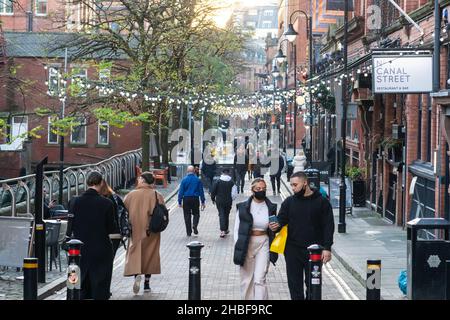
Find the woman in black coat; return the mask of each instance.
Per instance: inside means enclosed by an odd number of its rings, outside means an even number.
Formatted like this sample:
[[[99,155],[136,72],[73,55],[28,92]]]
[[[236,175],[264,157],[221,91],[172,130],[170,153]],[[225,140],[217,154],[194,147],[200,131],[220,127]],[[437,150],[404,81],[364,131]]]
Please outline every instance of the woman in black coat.
[[[87,180],[88,190],[79,197],[72,199],[69,204],[69,210],[73,215],[72,226],[73,238],[82,241],[80,266],[81,278],[81,299],[107,300],[110,296],[110,287],[112,275],[113,263],[113,250],[111,241],[108,235],[115,233],[114,220],[114,209],[112,201],[101,196],[98,192],[101,190],[102,178],[101,174],[97,172],[92,172]]]

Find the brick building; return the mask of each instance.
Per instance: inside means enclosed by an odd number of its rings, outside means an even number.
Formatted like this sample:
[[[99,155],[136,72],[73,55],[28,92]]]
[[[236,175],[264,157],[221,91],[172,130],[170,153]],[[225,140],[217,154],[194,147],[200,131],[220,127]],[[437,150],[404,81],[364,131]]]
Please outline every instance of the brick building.
[[[21,0],[10,6],[10,1],[5,1],[0,5],[1,35],[0,39],[1,53],[0,67],[2,76],[0,80],[0,117],[10,125],[9,130],[14,141],[9,145],[5,138],[0,143],[0,178],[14,177],[32,170],[33,166],[45,156],[49,155],[49,164],[56,167],[59,162],[59,153],[60,137],[51,132],[51,118],[36,116],[34,109],[44,107],[59,111],[62,105],[56,93],[61,85],[58,75],[64,72],[64,50],[53,51],[49,48],[71,34],[60,31],[75,31],[87,14],[78,5],[67,8],[57,0]],[[80,115],[81,126],[74,127],[64,141],[64,161],[66,165],[73,165],[97,162],[123,152],[139,148],[141,139],[141,128],[130,124],[122,129],[111,127],[106,123],[101,125],[91,116]],[[67,72],[77,71],[78,78],[97,80],[101,77],[96,69],[79,62],[73,62],[68,59]],[[7,76],[12,67],[16,71],[15,80],[31,83],[25,92],[18,92],[14,86],[14,82]],[[43,130],[37,133],[42,137],[27,140],[23,137],[17,138],[21,134],[41,125]],[[72,16],[62,30],[57,16],[69,12]],[[70,104],[68,104],[66,112],[70,112]]]
[[[366,183],[366,202],[383,217],[395,224],[405,226],[406,222],[417,217],[449,217],[449,197],[448,190],[449,182],[448,145],[446,135],[446,109],[449,102],[447,98],[449,49],[448,22],[444,19],[439,27],[440,31],[440,46],[439,55],[440,67],[439,88],[433,88],[434,93],[427,92],[415,93],[375,93],[372,82],[372,59],[378,55],[386,52],[397,57],[403,55],[427,56],[433,53],[435,33],[434,1],[420,0],[396,0],[397,4],[417,23],[423,34],[402,16],[396,8],[387,1],[375,0],[354,1],[354,9],[349,15],[348,56],[348,75],[342,73],[342,46],[344,31],[342,18],[329,25],[327,31],[321,38],[320,57],[316,56],[314,85],[323,84],[329,86],[336,98],[336,106],[340,104],[341,79],[345,76],[349,79],[351,102],[357,105],[357,119],[347,121],[346,128],[347,137],[345,150],[348,164],[364,168],[367,174]],[[450,1],[440,1],[440,16],[448,17],[447,11]],[[320,150],[314,152],[320,159]],[[320,136],[316,130],[314,140]],[[337,133],[340,137],[339,120]]]

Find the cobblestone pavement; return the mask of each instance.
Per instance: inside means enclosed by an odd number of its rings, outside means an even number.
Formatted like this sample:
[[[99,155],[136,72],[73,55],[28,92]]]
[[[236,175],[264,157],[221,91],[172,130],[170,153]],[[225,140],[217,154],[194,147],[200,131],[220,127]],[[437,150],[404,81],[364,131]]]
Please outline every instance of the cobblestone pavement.
[[[123,249],[118,252],[115,260],[111,291],[113,295],[111,299],[122,300],[158,300],[162,299],[169,300],[177,299],[185,301],[188,297],[188,259],[189,251],[186,246],[190,241],[197,240],[203,243],[201,267],[202,299],[207,300],[240,300],[239,281],[239,268],[233,264],[233,239],[231,235],[223,239],[219,237],[219,221],[217,211],[207,196],[207,207],[201,214],[198,236],[186,237],[182,209],[176,207],[176,199],[172,200],[167,205],[172,208],[171,219],[168,229],[162,233],[161,246],[161,274],[152,276],[150,283],[151,287],[151,292],[143,294],[142,287],[138,295],[132,293],[133,277],[123,277],[123,273],[125,253]],[[329,264],[324,267],[323,288],[323,299],[332,300],[338,300],[365,299],[365,289],[345,269],[337,260],[333,259]],[[284,256],[280,256],[276,266],[270,265],[268,276],[269,298],[274,300],[285,299],[290,299],[286,276]],[[65,291],[63,290],[57,294],[53,295],[48,299],[65,299]],[[234,225],[235,211],[232,211],[230,219],[230,231]],[[271,200],[280,203],[282,200],[280,196],[270,196]],[[245,196],[240,195],[237,201],[243,201],[250,193],[246,192]]]
[[[23,276],[22,270],[16,271],[16,268],[0,268],[0,300],[19,300],[23,299],[23,280],[17,277]],[[48,285],[53,281],[58,282],[58,280],[65,276],[65,270],[67,266],[67,261],[66,252],[61,250],[60,254],[61,256],[61,272],[59,268],[55,270],[54,264],[52,271],[46,271],[46,283],[38,283],[38,291]],[[162,188],[161,186],[157,186],[157,190],[165,196],[167,196],[177,189],[178,183],[176,179],[166,188]]]

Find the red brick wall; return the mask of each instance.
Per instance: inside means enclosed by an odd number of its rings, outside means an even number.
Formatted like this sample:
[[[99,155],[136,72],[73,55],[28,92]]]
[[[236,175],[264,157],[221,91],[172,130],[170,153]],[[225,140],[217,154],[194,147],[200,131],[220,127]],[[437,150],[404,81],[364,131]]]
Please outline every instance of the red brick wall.
[[[6,111],[16,113],[21,113],[26,112],[28,115],[28,128],[31,129],[41,125],[44,129],[39,133],[43,136],[39,139],[33,137],[32,148],[33,152],[32,157],[32,162],[35,163],[41,160],[44,156],[49,155],[49,163],[55,163],[59,161],[59,149],[58,145],[49,145],[47,142],[47,135],[48,121],[47,117],[43,118],[34,115],[34,109],[38,107],[47,107],[59,112],[61,107],[61,103],[58,99],[47,96],[47,86],[44,84],[47,79],[47,72],[44,68],[45,60],[41,59],[18,58],[14,60],[14,64],[17,68],[17,78],[26,79],[33,82],[32,87],[25,91],[23,95],[15,90],[9,90],[7,94],[1,95],[0,100],[0,111]],[[115,154],[139,148],[141,141],[140,127],[129,125],[122,129],[110,127],[110,142],[109,146],[97,147],[98,139],[98,126],[96,122],[87,127],[87,144],[83,146],[71,146],[69,135],[65,140],[65,162],[71,164],[76,164],[91,163],[99,161],[99,158],[108,158]],[[95,69],[88,69],[88,78],[95,79],[97,76]],[[13,104],[7,103],[7,98],[14,94]],[[17,170],[21,167],[13,161],[10,162],[16,166],[12,166],[13,170]],[[79,153],[91,155],[92,157],[81,155]],[[67,115],[70,111],[70,106],[66,110]],[[0,170],[0,177],[4,174]],[[3,152],[1,155],[3,159]]]
[[[62,31],[62,24],[56,20],[61,19],[56,17],[65,13],[65,8],[64,1],[58,0],[48,0],[47,9],[47,15],[45,16],[33,15],[33,31]],[[4,31],[27,31],[27,20],[26,11],[30,11],[31,5],[35,1],[29,0],[16,0],[13,11],[13,15],[0,15],[0,19],[2,22],[2,27]]]

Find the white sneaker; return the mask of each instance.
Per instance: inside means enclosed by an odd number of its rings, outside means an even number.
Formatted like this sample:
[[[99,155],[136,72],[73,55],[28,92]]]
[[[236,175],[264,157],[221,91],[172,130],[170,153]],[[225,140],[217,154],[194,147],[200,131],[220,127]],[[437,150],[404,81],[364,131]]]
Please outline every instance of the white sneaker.
[[[141,275],[137,275],[135,278],[134,284],[133,286],[133,290],[134,294],[138,294],[140,289]]]

